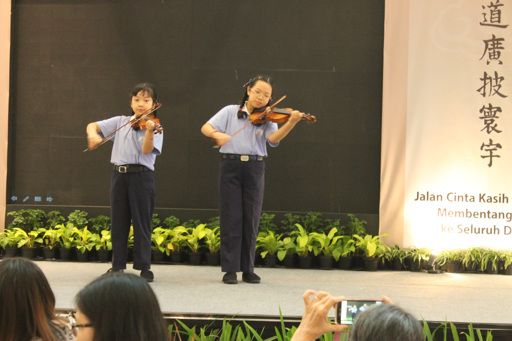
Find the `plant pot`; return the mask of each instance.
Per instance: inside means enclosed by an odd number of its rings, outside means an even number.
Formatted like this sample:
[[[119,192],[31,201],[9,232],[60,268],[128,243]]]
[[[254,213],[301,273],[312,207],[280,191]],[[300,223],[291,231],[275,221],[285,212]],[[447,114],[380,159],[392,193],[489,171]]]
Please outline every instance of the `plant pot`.
[[[108,262],[111,260],[110,251],[108,250],[103,249],[99,249],[98,251],[97,249],[98,261],[101,262]]]
[[[505,269],[504,267],[504,271],[503,274],[506,275],[512,275],[512,264],[508,265]]]
[[[181,252],[179,251],[172,251],[170,254],[171,262],[176,263],[180,263],[182,258]]]
[[[460,260],[447,260],[446,265],[446,271],[450,273],[456,273],[461,272],[462,265]]]
[[[212,266],[218,266],[220,263],[220,253],[216,252],[218,253],[206,253],[206,264]]]
[[[84,252],[77,250],[76,253],[77,261],[82,262],[87,262],[89,259],[89,250],[85,250]]]
[[[391,265],[391,270],[397,271],[401,271],[405,269],[405,268],[400,259],[396,258],[392,260]]]
[[[277,257],[276,255],[266,254],[265,258],[263,258],[264,264],[265,267],[269,267],[270,268],[275,266],[277,261]]]
[[[62,260],[66,261],[71,260],[72,256],[72,249],[70,248],[60,248],[59,253],[59,258]]]
[[[490,274],[497,274],[498,272],[499,265],[498,261],[494,261],[496,262],[495,267],[495,269],[493,269],[493,261],[489,261],[487,264],[487,267],[485,269],[485,273]]]
[[[189,261],[191,265],[200,265],[201,263],[201,253],[199,252],[189,252]]]
[[[5,257],[8,258],[16,257],[19,249],[16,247],[6,247],[4,248],[5,252]]]
[[[364,257],[364,269],[370,271],[376,271],[378,270],[379,258],[375,257]]]
[[[352,256],[343,256],[339,258],[338,263],[338,268],[345,270],[350,270],[352,267]]]
[[[43,249],[43,255],[46,260],[53,259],[57,258],[56,257],[56,248],[52,248],[46,247],[44,248]]]
[[[410,265],[410,269],[411,271],[416,272],[422,271],[426,262],[423,260],[422,259],[418,260],[412,260],[411,258]]]
[[[469,260],[471,261],[468,261],[465,267],[465,272],[474,273],[476,273],[478,270],[479,264],[476,262]]]
[[[303,269],[307,269],[311,268],[312,262],[312,257],[310,256],[300,256],[299,259],[299,268]]]
[[[34,259],[38,254],[39,249],[37,248],[22,247],[21,250],[21,256],[24,258],[30,259]]]
[[[332,256],[328,256],[322,255],[320,256],[318,256],[319,266],[320,269],[331,269],[333,266],[334,259]]]
[[[283,265],[288,268],[295,268],[296,266],[296,254],[289,254],[291,255],[286,255],[283,260]]]
[[[152,253],[152,261],[157,262],[163,262],[165,258],[165,253],[158,251],[153,250]]]

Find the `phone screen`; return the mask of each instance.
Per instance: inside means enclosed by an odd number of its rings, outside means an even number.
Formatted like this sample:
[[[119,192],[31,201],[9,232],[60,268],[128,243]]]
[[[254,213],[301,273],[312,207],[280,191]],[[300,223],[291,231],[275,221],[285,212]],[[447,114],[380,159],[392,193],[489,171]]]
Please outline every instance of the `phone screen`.
[[[373,305],[382,303],[382,300],[346,300],[338,303],[336,307],[335,318],[337,324],[352,324],[358,314],[361,313]]]

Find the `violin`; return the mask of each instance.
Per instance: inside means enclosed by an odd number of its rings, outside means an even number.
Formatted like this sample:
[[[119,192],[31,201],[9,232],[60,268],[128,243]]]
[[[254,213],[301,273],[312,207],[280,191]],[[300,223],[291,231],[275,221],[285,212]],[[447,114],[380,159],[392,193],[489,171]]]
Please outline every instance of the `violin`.
[[[160,124],[160,120],[159,119],[154,117],[154,114],[150,113],[150,114],[146,115],[143,117],[135,118],[131,119],[131,127],[134,128],[138,128],[143,130],[147,129],[146,125],[147,121],[152,120],[155,124],[154,132],[159,133],[163,132],[163,128]]]
[[[270,107],[262,108],[253,110],[253,111],[249,117],[252,124],[262,124],[269,121],[276,123],[283,123],[288,121],[292,113],[293,109],[289,108],[280,109],[272,106]],[[310,114],[304,114],[302,118],[310,123],[316,123],[316,117]]]

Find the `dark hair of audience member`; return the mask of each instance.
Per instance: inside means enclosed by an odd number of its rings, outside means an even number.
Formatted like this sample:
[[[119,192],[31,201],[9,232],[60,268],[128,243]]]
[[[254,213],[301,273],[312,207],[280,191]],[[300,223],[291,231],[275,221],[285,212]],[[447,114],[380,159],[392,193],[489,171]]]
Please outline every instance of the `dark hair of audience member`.
[[[372,340],[387,341],[423,341],[424,337],[421,323],[414,316],[395,305],[384,303],[372,307],[357,316],[350,333],[350,341],[368,341]]]
[[[133,274],[113,273],[95,279],[78,293],[76,297],[77,309],[88,318],[94,329],[94,341],[164,341],[169,340],[169,334],[156,296],[146,280]]]
[[[56,320],[55,307],[55,297],[47,279],[41,269],[34,263],[28,259],[20,258],[7,258],[0,262],[0,340],[18,341],[25,341],[39,338],[44,341],[53,341],[57,340],[49,321]]]

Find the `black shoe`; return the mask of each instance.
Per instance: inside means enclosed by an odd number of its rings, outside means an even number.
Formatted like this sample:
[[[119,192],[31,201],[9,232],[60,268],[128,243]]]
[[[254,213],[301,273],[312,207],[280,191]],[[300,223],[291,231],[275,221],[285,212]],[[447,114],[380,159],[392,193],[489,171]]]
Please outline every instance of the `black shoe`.
[[[148,270],[142,270],[140,274],[140,276],[148,281],[148,282],[152,282],[154,279],[154,275],[152,271]]]
[[[261,278],[257,275],[254,273],[243,273],[242,278],[242,279],[244,282],[256,284],[261,282]]]
[[[106,273],[101,276],[104,276],[109,275],[115,273],[122,273],[125,271],[122,269],[118,269],[110,268]]]
[[[232,272],[227,272],[223,277],[222,281],[226,284],[238,284],[237,277],[236,273]]]

